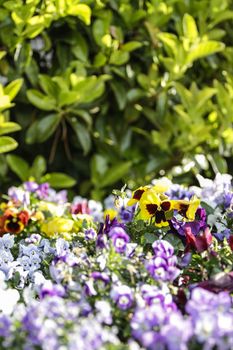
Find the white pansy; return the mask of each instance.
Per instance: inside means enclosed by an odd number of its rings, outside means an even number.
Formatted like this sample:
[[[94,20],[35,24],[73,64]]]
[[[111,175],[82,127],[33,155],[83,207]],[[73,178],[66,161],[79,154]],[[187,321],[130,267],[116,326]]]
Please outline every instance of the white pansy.
[[[9,289],[5,290],[0,290],[0,309],[4,314],[8,314],[8,315],[12,313],[15,306],[20,298],[19,292],[17,290],[13,289]]]

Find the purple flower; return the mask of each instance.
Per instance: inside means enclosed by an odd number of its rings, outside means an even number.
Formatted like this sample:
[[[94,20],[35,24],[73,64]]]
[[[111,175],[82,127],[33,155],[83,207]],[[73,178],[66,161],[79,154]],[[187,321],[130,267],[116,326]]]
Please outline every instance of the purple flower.
[[[142,297],[146,304],[147,305],[157,304],[158,303],[168,310],[173,309],[171,310],[175,310],[177,309],[176,304],[172,301],[172,296],[167,286],[165,284],[163,287],[159,287],[152,285],[146,284],[141,287],[141,293]]]
[[[133,218],[135,210],[135,207],[137,206],[127,207],[125,208],[123,205],[120,209],[119,214],[120,217],[122,222],[125,223],[131,222]]]
[[[152,247],[156,256],[166,257],[167,258],[171,257],[174,253],[174,249],[173,247],[168,241],[164,240],[156,240],[152,245]]]
[[[187,199],[185,200],[190,200],[191,198],[194,194],[194,192],[185,188],[181,186],[176,184],[172,184],[172,185],[169,191],[165,193],[170,197],[168,198],[170,198],[174,200],[182,200]]]
[[[133,337],[147,349],[155,349],[152,347],[156,344],[155,342],[158,336],[160,340],[159,343],[160,343],[162,339],[158,332],[155,331],[156,328],[159,332],[159,327],[165,322],[167,310],[166,312],[160,303],[157,303],[145,308],[137,308],[134,313],[131,322],[131,329]]]
[[[213,233],[214,236],[221,241],[225,240],[224,239],[224,238],[229,239],[231,233],[231,229],[226,228],[225,230],[219,233]]]
[[[8,338],[10,335],[11,322],[10,318],[6,315],[2,314],[1,316],[0,314],[0,337]]]
[[[25,239],[25,242],[30,244],[30,243],[34,244],[39,243],[41,239],[41,235],[39,234],[31,234],[30,236]]]
[[[52,202],[58,203],[59,204],[63,204],[67,202],[67,192],[66,190],[62,190],[58,192],[50,188],[49,187],[48,194],[46,197],[46,200]]]
[[[117,218],[115,218],[112,220],[110,220],[109,215],[107,215],[105,221],[103,228],[103,232],[106,234],[110,234],[109,233],[113,228],[120,227],[123,229],[125,229],[125,227],[124,223],[122,223],[118,222]]]
[[[172,246],[169,242],[162,240],[158,241],[153,242],[153,247],[155,254],[146,264],[146,268],[147,270],[154,279],[160,281],[172,281],[179,275],[180,271],[176,266],[177,264],[177,260],[176,256],[173,255],[174,251],[173,247]]]
[[[205,229],[207,227],[206,218],[206,212],[204,208],[198,208],[196,214],[196,220],[191,222],[187,222],[179,221],[175,218],[172,219],[171,222],[172,227],[177,231],[180,235],[185,236],[185,231],[187,227],[190,227],[192,231],[192,232],[196,237],[200,231]]]
[[[223,207],[225,210],[230,209],[233,201],[233,192],[229,192],[230,188],[229,188],[225,190],[223,188],[222,192],[219,193],[216,198],[216,204]]]
[[[85,239],[89,241],[89,240],[93,240],[95,239],[97,235],[96,231],[92,228],[88,229],[87,228],[84,232],[85,236]]]
[[[102,249],[107,248],[108,244],[107,242],[107,238],[106,234],[100,233],[98,231],[96,242],[96,246],[97,248]]]
[[[233,344],[232,330],[233,328],[233,313],[231,307],[232,306],[230,294],[223,292],[216,294],[201,288],[196,288],[192,290],[191,298],[186,305],[186,311],[190,314],[194,334],[198,342],[205,344],[205,349],[231,349]]]
[[[39,292],[39,295],[40,299],[44,299],[47,296],[54,296],[63,297],[65,294],[65,290],[63,286],[62,285],[58,285],[54,284],[49,280],[42,285],[42,286]]]
[[[179,275],[180,271],[177,267],[176,269],[177,260],[175,256],[172,257],[168,259],[164,259],[160,257],[154,257],[147,262],[146,267],[151,276],[156,280],[161,281],[172,281]]]
[[[37,190],[36,189],[37,194],[40,199],[46,199],[49,193],[50,186],[49,183],[44,183],[40,184]]]
[[[95,271],[91,273],[91,277],[95,280],[98,280],[103,282],[105,286],[106,285],[110,282],[110,277],[106,274],[108,273],[103,272]]]
[[[27,181],[26,183],[25,181],[23,185],[26,191],[34,193],[32,192],[35,192],[39,187],[39,186],[36,182],[32,181]]]
[[[55,255],[58,257],[66,256],[68,254],[70,250],[69,249],[69,243],[65,240],[61,238],[58,238],[55,245],[56,247]]]
[[[118,307],[122,310],[126,310],[130,308],[132,306],[133,302],[133,293],[131,289],[126,285],[122,285],[118,286],[114,286],[111,292],[111,297],[116,303]]]
[[[187,343],[193,334],[192,324],[191,323],[189,319],[185,319],[180,312],[176,311],[169,314],[166,320],[166,322],[161,329],[161,335],[162,335],[168,350],[188,350],[188,348]]]
[[[29,206],[30,202],[30,197],[29,193],[21,188],[14,187],[10,187],[8,190],[8,195],[11,199],[11,200],[15,202],[19,202],[23,204],[23,206]]]
[[[202,288],[197,287],[192,290],[191,298],[187,303],[186,307],[186,311],[190,314],[195,318],[201,312],[203,312],[207,313],[212,310],[216,310],[220,307],[222,311],[228,311],[231,307],[231,299],[230,295],[226,292],[222,292],[218,294],[208,291]]]
[[[129,235],[125,232],[123,228],[119,227],[114,227],[116,228],[111,229],[109,233],[109,237],[110,236],[113,243],[114,249],[115,247],[116,252],[121,253],[125,252],[127,244],[130,240],[130,239]]]

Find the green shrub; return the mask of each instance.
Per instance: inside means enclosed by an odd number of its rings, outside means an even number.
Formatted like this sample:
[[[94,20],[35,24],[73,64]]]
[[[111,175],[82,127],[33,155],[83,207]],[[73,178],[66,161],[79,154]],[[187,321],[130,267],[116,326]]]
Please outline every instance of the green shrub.
[[[232,126],[233,110],[233,63],[232,30],[233,8],[232,1],[224,0],[169,0],[165,1],[155,0],[146,1],[138,0],[89,0],[85,1],[65,0],[19,0],[0,1],[0,43],[6,54],[0,62],[0,75],[7,83],[17,79],[23,79],[24,83],[12,112],[12,118],[23,127],[16,137],[21,146],[17,150],[17,156],[27,160],[27,170],[36,156],[41,155],[47,160],[50,173],[64,172],[77,179],[80,194],[87,195],[91,192],[94,198],[101,198],[108,188],[121,181],[128,182],[132,187],[164,173],[189,183],[194,173],[203,172],[210,177],[215,172],[231,171],[227,165],[232,154],[233,136]],[[6,163],[14,173],[18,172],[7,157],[0,174],[6,182],[14,175],[8,172]],[[30,171],[20,177],[32,174]]]

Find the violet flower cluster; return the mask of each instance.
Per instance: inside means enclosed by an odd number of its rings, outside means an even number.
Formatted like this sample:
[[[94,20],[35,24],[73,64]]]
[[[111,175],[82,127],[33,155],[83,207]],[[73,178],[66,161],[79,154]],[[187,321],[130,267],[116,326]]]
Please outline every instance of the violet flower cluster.
[[[48,184],[38,184],[31,181],[9,189],[8,199],[0,202],[0,349],[39,350],[171,350],[233,350],[233,273],[232,196],[231,177],[219,175],[214,181],[200,178],[200,187],[187,188],[172,184],[161,200],[160,214],[166,215],[166,227],[158,227],[138,217],[138,203],[128,207],[126,197],[119,199],[115,208],[113,196],[109,196],[104,204],[76,196],[71,203],[67,202],[66,191],[55,192]],[[194,192],[202,198],[192,221],[183,212]],[[183,207],[174,207],[168,216],[166,206],[182,199]],[[149,215],[155,209],[149,204]]]

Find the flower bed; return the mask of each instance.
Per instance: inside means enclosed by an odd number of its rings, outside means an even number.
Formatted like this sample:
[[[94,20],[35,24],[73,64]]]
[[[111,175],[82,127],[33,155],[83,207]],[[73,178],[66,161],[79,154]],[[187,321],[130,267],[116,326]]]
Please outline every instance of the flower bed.
[[[39,185],[32,181],[26,182],[20,187],[11,187],[2,200],[0,206],[0,342],[2,349],[86,350],[91,349],[128,350],[148,349],[152,350],[219,349],[233,349],[233,314],[231,294],[233,290],[233,236],[231,232],[233,218],[231,176],[218,174],[214,181],[198,177],[200,187],[185,188],[171,183],[166,179],[155,181],[150,185],[140,187],[132,193],[124,189],[117,191],[106,199],[103,205],[94,201],[76,197],[69,204],[65,191],[56,192],[46,184]]]

